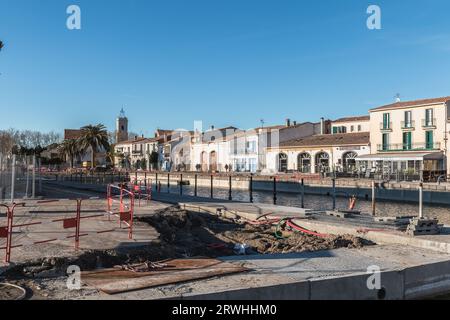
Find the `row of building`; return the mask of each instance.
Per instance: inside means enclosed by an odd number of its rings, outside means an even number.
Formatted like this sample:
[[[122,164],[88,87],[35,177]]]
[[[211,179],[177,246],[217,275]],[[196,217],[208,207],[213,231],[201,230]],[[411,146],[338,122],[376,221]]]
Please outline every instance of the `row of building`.
[[[450,118],[450,97],[401,102],[398,98],[395,103],[371,109],[368,115],[342,118],[334,121],[322,119],[318,122],[298,122],[287,120],[284,125],[264,126],[249,130],[242,130],[235,127],[217,128],[211,127],[206,130],[157,130],[153,138],[136,137],[126,141],[128,121],[124,114],[117,119],[117,136],[119,142],[115,145],[116,159],[116,166],[170,171],[245,172],[266,174],[298,172],[312,174],[332,172],[365,175],[378,173],[386,175],[399,174],[421,175],[424,179],[445,175],[450,169],[449,155],[447,146]]]

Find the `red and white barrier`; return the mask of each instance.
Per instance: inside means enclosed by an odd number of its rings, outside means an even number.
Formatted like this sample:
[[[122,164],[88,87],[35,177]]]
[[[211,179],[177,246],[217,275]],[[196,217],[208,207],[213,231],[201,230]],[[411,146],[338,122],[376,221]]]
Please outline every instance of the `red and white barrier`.
[[[19,206],[24,206],[24,203],[16,203],[10,206],[1,203],[0,206],[6,208],[7,212],[7,226],[0,226],[0,238],[6,239],[6,246],[0,247],[0,250],[5,250],[5,262],[8,263],[11,261],[11,253],[12,249],[31,245],[36,245],[53,242],[61,240],[74,239],[75,250],[79,250],[80,238],[85,236],[102,234],[122,230],[122,221],[126,224],[129,231],[129,239],[132,239],[133,233],[134,194],[122,188],[112,186],[108,186],[108,211],[104,213],[86,216],[81,216],[81,208],[83,199],[75,199],[76,203],[76,213],[75,217],[54,219],[47,221],[35,221],[26,223],[14,224],[14,209]],[[52,224],[60,225],[64,230],[71,229],[75,229],[74,234],[37,241],[23,241],[19,244],[13,244],[13,233],[15,228],[43,225],[47,225]],[[119,228],[97,231],[92,231],[88,233],[81,233],[81,221],[85,219],[103,217],[108,214],[108,219],[111,220],[111,215],[115,215],[119,217]],[[119,209],[116,213],[111,210],[114,205],[110,205],[114,200],[111,192],[112,188],[119,188],[120,192]],[[46,200],[36,202],[42,204],[54,203],[64,201],[68,201],[69,199],[59,200]],[[91,200],[100,198],[88,198]],[[125,202],[128,197],[129,199],[128,203]]]

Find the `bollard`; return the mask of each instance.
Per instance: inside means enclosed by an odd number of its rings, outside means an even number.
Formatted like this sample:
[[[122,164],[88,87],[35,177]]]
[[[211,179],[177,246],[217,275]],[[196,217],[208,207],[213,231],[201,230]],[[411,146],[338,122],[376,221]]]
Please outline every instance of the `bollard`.
[[[228,200],[231,201],[232,201],[232,178],[230,174],[229,179],[229,185]]]
[[[277,188],[276,181],[276,177],[274,177],[273,180],[273,204],[276,205],[277,203],[277,191],[276,186]]]
[[[304,179],[301,179],[301,208],[305,208],[304,201],[305,190]]]
[[[183,194],[183,174],[181,174],[180,177],[180,196],[184,195]]]
[[[167,193],[170,193],[170,172],[167,176]]]
[[[375,181],[372,181],[372,216],[375,216],[376,214],[376,186]]]
[[[422,181],[419,185],[419,218],[422,219],[424,218],[423,213],[423,184]]]
[[[194,188],[194,197],[197,197],[197,193],[198,195],[197,190],[198,192],[197,187],[197,181],[198,177],[196,173],[195,175],[195,179]]]
[[[253,203],[253,174],[251,174],[250,177],[249,193],[249,197],[250,203]]]
[[[332,179],[333,199],[333,210],[336,210],[336,179],[334,178]]]
[[[212,200],[214,198],[213,189],[213,175],[211,175],[211,195],[210,196]]]

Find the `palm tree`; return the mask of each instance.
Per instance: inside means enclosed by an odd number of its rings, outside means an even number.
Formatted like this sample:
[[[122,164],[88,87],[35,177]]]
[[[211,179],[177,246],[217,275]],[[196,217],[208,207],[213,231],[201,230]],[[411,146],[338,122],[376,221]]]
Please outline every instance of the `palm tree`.
[[[91,147],[91,168],[94,169],[95,167],[96,152],[101,148],[105,150],[109,150],[110,145],[108,139],[108,133],[105,126],[102,123],[97,125],[89,125],[81,128],[81,135],[78,141],[81,150],[85,152]]]
[[[79,145],[78,146],[78,141],[74,139],[66,139],[60,144],[58,149],[61,156],[64,157],[69,157],[70,161],[71,168],[75,167],[74,166],[74,158],[78,155],[80,154]]]

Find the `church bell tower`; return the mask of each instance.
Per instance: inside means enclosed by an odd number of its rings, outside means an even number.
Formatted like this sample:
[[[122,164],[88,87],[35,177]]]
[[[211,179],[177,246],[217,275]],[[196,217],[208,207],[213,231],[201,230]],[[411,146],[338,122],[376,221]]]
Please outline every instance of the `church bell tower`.
[[[116,143],[118,143],[123,142],[128,140],[128,120],[125,114],[123,107],[116,121]]]

